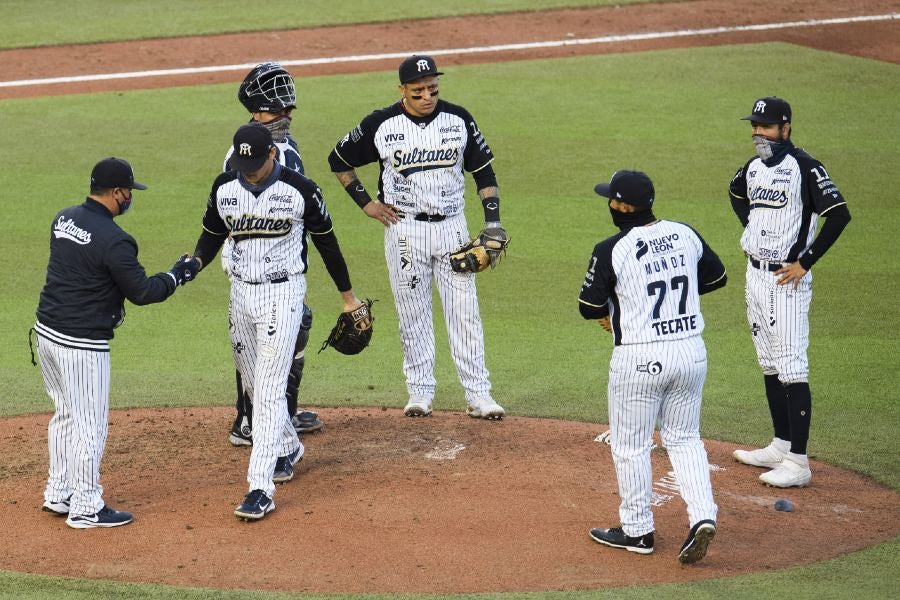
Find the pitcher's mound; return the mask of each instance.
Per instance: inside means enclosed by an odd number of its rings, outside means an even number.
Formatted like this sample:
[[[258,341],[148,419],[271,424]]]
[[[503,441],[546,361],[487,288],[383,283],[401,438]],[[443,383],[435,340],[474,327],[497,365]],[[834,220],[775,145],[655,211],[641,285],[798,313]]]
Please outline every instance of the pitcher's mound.
[[[394,409],[321,409],[326,431],[304,436],[307,452],[292,481],[276,489],[276,510],[259,523],[237,521],[232,512],[245,495],[249,448],[234,448],[227,442],[232,410],[219,407],[113,411],[102,479],[108,504],[135,513],[133,524],[113,529],[75,530],[40,509],[47,467],[46,414],[2,419],[0,490],[8,545],[0,560],[0,570],[204,587],[332,593],[391,592],[434,593],[589,589],[709,578],[819,561],[884,541],[900,534],[899,494],[852,473],[812,460],[813,479],[810,488],[782,490],[765,487],[756,479],[762,470],[733,462],[733,444],[707,441],[714,493],[720,508],[718,533],[704,561],[686,568],[675,558],[690,525],[664,449],[653,451],[656,552],[645,557],[596,544],[587,537],[589,528],[617,526],[619,496],[609,447],[593,439],[606,428],[598,424],[512,417],[498,423],[472,419],[457,411],[410,420]],[[783,497],[795,503],[794,512],[775,512],[773,503]]]

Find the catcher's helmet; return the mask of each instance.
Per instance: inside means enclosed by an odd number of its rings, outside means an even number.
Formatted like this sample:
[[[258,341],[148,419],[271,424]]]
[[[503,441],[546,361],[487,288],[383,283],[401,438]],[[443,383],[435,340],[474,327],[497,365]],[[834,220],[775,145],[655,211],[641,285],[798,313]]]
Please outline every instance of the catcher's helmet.
[[[292,77],[280,64],[273,62],[267,62],[258,65],[247,75],[239,87],[238,94],[238,99],[249,112],[275,112],[290,108],[296,108],[295,84]]]

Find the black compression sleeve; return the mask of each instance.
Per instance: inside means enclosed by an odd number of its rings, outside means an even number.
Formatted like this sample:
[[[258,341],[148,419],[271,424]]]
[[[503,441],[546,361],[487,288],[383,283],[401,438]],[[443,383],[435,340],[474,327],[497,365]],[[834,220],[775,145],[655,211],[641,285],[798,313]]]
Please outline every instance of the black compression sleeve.
[[[194,250],[194,256],[198,257],[202,262],[202,266],[201,270],[206,268],[213,260],[224,243],[227,236],[215,235],[204,229],[201,232]]]
[[[498,187],[496,176],[492,168],[492,165],[489,163],[482,168],[472,173],[473,178],[476,183],[476,188],[479,190],[488,187]]]
[[[601,307],[590,306],[582,302],[578,302],[579,311],[583,318],[587,320],[596,320],[604,317],[609,316],[609,305],[608,303]]]
[[[832,208],[825,216],[825,221],[818,235],[809,248],[800,256],[798,260],[803,268],[808,270],[822,257],[838,238],[851,219],[849,211],[846,204]]]
[[[750,211],[749,204],[747,200],[730,195],[731,204],[734,212],[743,226],[746,227],[749,222],[749,215]]]
[[[352,289],[347,265],[341,252],[337,238],[333,230],[327,233],[321,234],[310,233],[310,237],[317,250],[321,256],[327,271],[336,285],[339,292],[344,292]]]

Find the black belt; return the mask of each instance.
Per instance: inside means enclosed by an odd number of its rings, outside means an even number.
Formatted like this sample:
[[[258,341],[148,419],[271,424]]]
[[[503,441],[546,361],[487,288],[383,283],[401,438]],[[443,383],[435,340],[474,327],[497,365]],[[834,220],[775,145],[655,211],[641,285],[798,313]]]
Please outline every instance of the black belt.
[[[289,281],[289,277],[287,276],[277,278],[262,282],[249,281],[245,281],[241,280],[245,283],[252,285],[259,285],[265,283],[270,283],[274,284],[283,283]]]
[[[783,263],[768,263],[767,261],[765,270],[772,272],[776,272],[783,267]],[[749,257],[750,264],[755,268],[759,269],[763,269],[762,262],[752,257]]]
[[[447,215],[437,214],[419,213],[415,215],[414,219],[418,221],[429,222],[440,222],[446,219]]]

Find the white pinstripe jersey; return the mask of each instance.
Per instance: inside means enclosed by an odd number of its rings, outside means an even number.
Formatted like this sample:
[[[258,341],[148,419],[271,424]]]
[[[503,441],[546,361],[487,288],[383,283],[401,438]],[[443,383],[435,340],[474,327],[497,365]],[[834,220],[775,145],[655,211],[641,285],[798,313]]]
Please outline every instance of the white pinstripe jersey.
[[[835,206],[847,204],[822,164],[801,149],[795,147],[790,150],[779,163],[769,166],[756,156],[737,172],[730,185],[730,195],[750,203],[749,222],[740,238],[744,252],[760,260],[776,262],[794,262],[813,242],[819,217]]]
[[[349,167],[356,168],[376,161],[380,162],[379,199],[410,214],[423,213],[453,216],[463,211],[465,183],[464,171],[475,172],[488,165],[495,158],[472,116],[463,107],[440,100],[432,113],[426,117],[415,117],[405,112],[400,102],[372,113],[366,117],[337,144],[334,151]]]
[[[332,224],[320,190],[316,184],[304,176],[276,164],[273,182],[260,193],[255,194],[243,186],[236,171],[223,172],[213,184],[203,221],[203,228],[214,235],[228,234],[234,242],[227,258],[229,273],[243,281],[260,282],[305,273],[308,266],[305,233],[320,234],[331,232]]]
[[[595,308],[608,307],[615,345],[647,343],[680,339],[702,334],[704,325],[698,298],[704,287],[718,282],[725,276],[725,269],[718,257],[691,227],[677,222],[660,220],[651,225],[630,228],[595,245],[579,298],[580,302]]]

